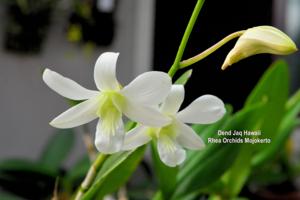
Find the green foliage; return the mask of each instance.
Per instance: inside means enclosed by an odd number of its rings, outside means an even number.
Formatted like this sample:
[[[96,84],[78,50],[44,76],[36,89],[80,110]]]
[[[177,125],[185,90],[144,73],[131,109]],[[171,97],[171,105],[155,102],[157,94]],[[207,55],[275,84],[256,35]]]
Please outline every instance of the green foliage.
[[[3,174],[8,171],[24,171],[32,173],[37,173],[46,175],[50,176],[54,176],[57,175],[56,171],[51,169],[44,165],[31,161],[23,159],[11,159],[7,160],[3,160],[0,164],[0,174]]]
[[[46,167],[36,162],[26,160],[18,159],[12,159],[8,160],[5,160],[0,163],[0,179],[1,189],[18,196],[18,198],[23,197],[26,199],[42,199],[48,196],[52,193],[52,189],[55,181],[56,176],[58,176],[57,172],[50,170]],[[9,199],[7,194],[4,198],[0,197],[0,199]]]
[[[285,113],[281,122],[278,128],[276,136],[274,137],[272,141],[272,145],[267,146],[267,147],[256,156],[254,157],[253,161],[253,165],[256,167],[268,161],[273,158],[276,154],[276,153],[280,151],[285,144],[293,130],[298,124],[297,117],[300,112],[300,89],[285,105]]]
[[[66,187],[65,190],[69,190],[72,185],[64,176],[61,172],[63,162],[69,154],[73,146],[74,140],[74,136],[73,131],[69,129],[70,130],[65,130],[59,131],[50,138],[41,155],[39,160],[34,161],[23,159],[11,159],[0,161],[0,182],[1,188],[17,195],[20,200],[22,196],[26,199],[45,199],[52,195],[55,181],[57,177],[60,177],[59,181],[60,181],[62,187]],[[86,174],[86,168],[75,167],[71,172],[70,177],[75,179],[78,174]],[[9,197],[6,194],[5,198],[0,196],[0,199],[4,199]]]
[[[223,174],[232,164],[235,160],[239,153],[239,149],[241,148],[241,144],[230,144],[215,143],[211,144],[208,144],[205,149],[199,152],[190,158],[182,167],[179,172],[177,182],[177,186],[175,192],[172,199],[176,200],[181,197],[200,189],[206,187],[219,179]],[[223,128],[220,127],[221,130],[239,130],[243,129],[245,122],[254,115],[256,115],[257,111],[261,106],[256,105],[241,111],[237,113],[225,124]],[[223,138],[220,135],[219,138]]]
[[[296,117],[300,110],[300,93],[298,93],[287,102],[289,83],[288,71],[286,63],[282,61],[278,61],[269,68],[260,80],[247,99],[244,108],[232,116],[229,108],[227,108],[228,112],[224,118],[218,122],[212,125],[194,125],[193,128],[206,142],[209,137],[217,138],[216,134],[218,130],[247,130],[252,131],[261,130],[263,138],[271,138],[272,144],[216,144],[208,144],[204,150],[199,152],[190,152],[186,161],[180,169],[178,173],[176,186],[173,190],[172,200],[184,199],[189,195],[201,190],[213,194],[218,194],[225,198],[236,198],[247,181],[252,171],[252,167],[262,163],[268,159],[272,159],[276,154],[281,149],[297,122]],[[156,195],[155,199],[164,199],[164,192],[162,184],[159,184],[161,192]],[[167,194],[172,193],[167,189]],[[280,96],[277,92],[280,91]]]
[[[107,159],[102,167],[98,173],[96,178],[91,187],[85,194],[81,200],[97,199],[95,198],[101,199],[107,194],[111,193],[115,191],[122,185],[126,182],[132,173],[133,173],[143,157],[146,146],[143,146],[138,149],[126,152],[117,153],[112,155]]]
[[[66,158],[70,152],[73,146],[75,139],[75,137],[72,129],[62,129],[64,130],[60,130],[54,135],[50,139],[46,147],[42,153],[41,156],[40,161],[43,165],[52,170],[58,170],[61,166],[62,163]]]
[[[273,138],[280,123],[284,113],[285,109],[285,104],[288,98],[289,82],[288,68],[286,63],[280,60],[274,63],[265,73],[247,99],[245,105],[245,107],[256,104],[262,102],[266,102],[266,106],[264,108],[261,112],[259,117],[261,118],[261,129],[265,137]],[[264,145],[258,145],[261,149],[265,148],[268,144]]]
[[[174,84],[176,84],[185,85],[188,81],[190,78],[192,74],[192,69],[191,69],[189,70],[188,70],[185,72],[176,80]]]
[[[257,104],[262,104],[262,106],[253,117],[243,124],[243,129],[252,131],[259,130],[263,131],[261,137],[273,139],[277,137],[278,128],[283,116],[288,94],[288,79],[289,81],[287,65],[282,61],[278,61],[269,68],[262,77],[247,99],[244,109]],[[275,146],[272,142],[271,144],[255,144],[257,145],[242,144],[238,158],[236,160],[232,166],[226,173],[223,178],[226,186],[226,193],[225,195],[231,198],[236,197],[240,192],[247,180],[250,174],[253,160],[252,161],[253,156],[259,155],[263,152],[265,152],[267,148]],[[278,91],[281,91],[281,95],[278,95]]]
[[[23,200],[21,198],[16,196],[13,194],[2,191],[0,191],[0,199],[3,200]]]
[[[169,167],[162,162],[159,157],[157,150],[157,145],[153,142],[151,147],[152,153],[153,166],[155,171],[156,177],[158,183],[159,189],[160,187],[161,193],[160,198],[165,199],[167,200],[172,194],[174,190],[176,183],[176,179],[178,171],[178,167]]]

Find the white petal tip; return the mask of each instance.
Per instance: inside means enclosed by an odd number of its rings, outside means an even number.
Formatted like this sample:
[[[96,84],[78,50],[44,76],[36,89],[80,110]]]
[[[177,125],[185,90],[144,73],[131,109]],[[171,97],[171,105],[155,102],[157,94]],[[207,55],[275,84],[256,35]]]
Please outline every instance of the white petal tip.
[[[95,144],[96,149],[100,152],[104,154],[113,154],[121,151],[122,149],[120,145],[109,145],[99,142],[96,141]]]
[[[55,128],[62,128],[60,126],[53,122],[50,122],[49,125]]]
[[[197,150],[201,150],[201,149],[205,148],[206,144],[201,140],[201,142],[196,146],[195,146]]]
[[[120,53],[110,52],[105,52],[100,55],[97,60],[95,64],[94,73],[94,77],[96,85],[99,90],[119,90],[119,84],[116,77],[116,67],[119,54]]]
[[[195,100],[187,107],[181,111],[177,114],[177,119],[178,119],[183,122],[187,123],[200,124],[210,124],[215,122],[222,118],[226,111],[225,108],[223,101],[217,97],[212,95],[203,95]]]
[[[49,125],[53,126],[51,127],[60,128],[65,128],[62,126],[54,120],[53,119],[50,123],[49,121]]]
[[[44,82],[45,82],[48,83],[46,82],[48,77],[51,72],[53,72],[53,71],[47,68],[45,69],[44,69],[42,77]]]
[[[53,119],[50,123],[49,121],[49,125],[55,128],[63,129],[74,128],[76,125],[73,126],[64,122],[56,120],[57,119]]]
[[[214,122],[218,121],[219,120],[225,115],[226,111],[225,107],[218,107],[216,108],[215,108],[213,112],[214,112],[216,116],[217,116],[215,121]]]
[[[205,148],[206,145],[202,139],[198,136],[196,139],[195,137],[192,144],[191,142],[189,146],[185,145],[184,145],[187,149],[194,150],[203,150],[201,149]]]

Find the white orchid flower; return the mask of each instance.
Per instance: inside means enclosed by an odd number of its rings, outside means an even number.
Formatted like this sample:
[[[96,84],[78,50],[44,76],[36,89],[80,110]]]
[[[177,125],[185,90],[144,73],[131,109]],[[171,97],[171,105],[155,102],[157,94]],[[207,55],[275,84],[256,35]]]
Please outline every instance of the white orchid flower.
[[[169,123],[170,119],[160,113],[156,106],[165,99],[171,88],[171,79],[166,73],[154,71],[141,74],[126,86],[122,88],[116,78],[116,64],[119,53],[108,52],[101,54],[95,64],[94,73],[94,77],[96,85],[99,91],[89,90],[81,86],[72,80],[61,75],[53,71],[46,69],[43,74],[43,80],[50,88],[59,94],[67,98],[75,100],[86,100],[64,112],[50,122],[51,125],[58,128],[72,128],[89,122],[99,117],[99,120],[96,129],[95,145],[100,152],[108,154],[118,152],[121,148],[123,144],[125,135],[122,114],[123,113],[130,119],[139,123],[151,126],[159,127]]]
[[[197,149],[202,149],[205,145],[201,138],[197,135],[191,127],[184,123],[203,124],[209,124],[217,121],[222,118],[226,111],[225,110],[224,103],[217,97],[210,95],[205,95],[198,98],[184,109],[178,112],[179,109],[184,99],[184,87],[181,85],[173,85],[171,91],[161,107],[161,112],[173,119],[172,121],[164,127],[158,128],[140,125],[130,131],[126,135],[123,150],[129,150],[134,149],[149,142],[152,138],[157,141],[158,152],[161,160],[167,165],[173,167],[180,164],[185,160],[186,154],[184,148],[196,150]]]

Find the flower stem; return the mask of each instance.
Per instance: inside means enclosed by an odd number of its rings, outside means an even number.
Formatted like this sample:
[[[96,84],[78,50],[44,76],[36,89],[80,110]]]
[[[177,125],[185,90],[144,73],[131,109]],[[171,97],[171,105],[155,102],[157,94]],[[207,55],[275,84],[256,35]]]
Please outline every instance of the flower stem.
[[[191,17],[189,21],[186,29],[182,39],[178,50],[173,64],[168,72],[169,76],[172,78],[180,67],[180,62],[182,58],[184,51],[190,35],[191,33],[198,16],[203,5],[205,0],[198,0]]]
[[[85,178],[81,184],[81,185],[78,190],[76,195],[75,200],[80,200],[86,191],[88,191],[88,190],[92,184],[98,172],[101,168],[103,164],[107,157],[107,155],[103,154],[99,154],[95,161],[94,162],[91,166]]]
[[[193,57],[188,59],[181,62],[180,61],[179,68],[181,69],[189,66],[205,58],[209,55],[216,51],[218,49],[222,46],[228,42],[233,39],[241,36],[245,31],[246,30],[241,30],[243,31],[238,31],[231,34],[227,36],[217,43],[201,53]]]

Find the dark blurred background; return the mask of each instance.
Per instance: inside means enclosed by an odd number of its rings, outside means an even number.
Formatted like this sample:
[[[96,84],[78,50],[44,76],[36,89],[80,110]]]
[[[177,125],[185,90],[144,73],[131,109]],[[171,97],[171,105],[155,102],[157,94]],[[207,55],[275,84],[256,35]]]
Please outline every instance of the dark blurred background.
[[[293,11],[289,8],[295,8],[297,3],[300,9],[298,1],[274,1],[270,0],[260,1],[247,1],[233,0],[229,1],[207,0],[204,5],[193,30],[184,55],[184,59],[189,58],[208,48],[231,33],[256,26],[265,25],[273,25],[288,32],[288,17]],[[210,56],[196,64],[192,66],[193,70],[193,75],[186,87],[187,95],[186,104],[202,94],[213,94],[222,98],[224,102],[232,104],[235,110],[239,109],[243,106],[243,102],[262,74],[275,58],[270,55],[259,55],[243,60],[224,71],[219,70],[226,56],[235,43],[235,39]],[[156,17],[154,65],[157,70],[162,68],[167,71],[172,64],[187,23],[194,7],[195,1],[172,1],[172,5],[165,1],[157,1],[156,6]],[[293,89],[299,88],[299,70],[296,70],[293,82]],[[292,57],[296,57],[296,54],[285,58],[289,60],[292,65],[300,65],[292,62]]]

